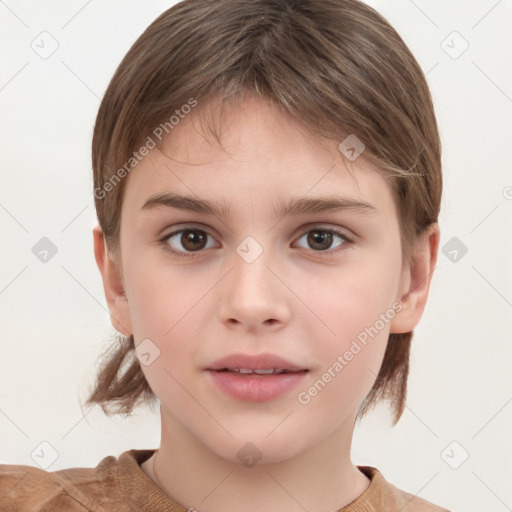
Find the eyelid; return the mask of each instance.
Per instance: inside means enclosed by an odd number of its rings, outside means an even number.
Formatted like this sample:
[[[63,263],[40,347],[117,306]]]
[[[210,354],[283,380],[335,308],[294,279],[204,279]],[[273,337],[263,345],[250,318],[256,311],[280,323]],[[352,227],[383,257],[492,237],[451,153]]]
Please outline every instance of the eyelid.
[[[329,231],[338,231],[348,239],[355,240],[357,237],[353,231],[343,226],[320,222],[310,222],[295,230],[295,236],[302,236],[313,229]],[[174,225],[172,230],[158,238],[161,239],[165,239],[172,235],[182,231],[196,229],[204,232],[214,237],[220,236],[216,231],[209,226],[205,226],[200,223],[185,223]],[[165,232],[164,228],[161,232]]]
[[[356,235],[350,230],[347,227],[327,223],[317,222],[312,222],[302,226],[298,232],[301,233],[300,237],[312,230],[321,230],[337,232],[344,235],[348,239],[355,239]]]

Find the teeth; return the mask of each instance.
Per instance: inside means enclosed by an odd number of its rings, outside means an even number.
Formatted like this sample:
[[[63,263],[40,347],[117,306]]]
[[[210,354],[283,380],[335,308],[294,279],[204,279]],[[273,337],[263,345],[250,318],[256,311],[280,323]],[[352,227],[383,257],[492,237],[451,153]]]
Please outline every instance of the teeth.
[[[243,374],[247,374],[254,373],[262,375],[271,374],[278,374],[283,373],[286,371],[282,369],[256,369],[256,370],[241,368],[237,368],[232,370],[233,371]]]

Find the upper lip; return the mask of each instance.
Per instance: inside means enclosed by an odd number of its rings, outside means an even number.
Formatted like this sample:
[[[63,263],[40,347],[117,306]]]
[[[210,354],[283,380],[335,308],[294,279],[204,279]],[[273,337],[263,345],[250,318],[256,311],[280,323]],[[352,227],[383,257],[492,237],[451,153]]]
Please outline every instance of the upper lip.
[[[243,368],[244,369],[258,370],[271,369],[279,369],[291,371],[302,371],[308,369],[292,363],[276,355],[267,353],[256,355],[252,355],[240,353],[236,353],[223,358],[216,361],[206,368],[208,370],[220,370],[227,369],[231,370]]]

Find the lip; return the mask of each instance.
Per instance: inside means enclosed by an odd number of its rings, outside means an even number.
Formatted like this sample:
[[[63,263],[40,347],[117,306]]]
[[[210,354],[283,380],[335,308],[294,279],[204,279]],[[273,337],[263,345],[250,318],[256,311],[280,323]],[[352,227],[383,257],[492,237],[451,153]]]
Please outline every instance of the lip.
[[[218,389],[235,399],[248,402],[264,402],[272,400],[281,396],[289,392],[299,384],[308,372],[307,370],[293,373],[287,373],[271,375],[260,375],[252,374],[238,375],[234,373],[210,370],[205,372],[211,382],[216,385]]]
[[[229,396],[238,400],[250,402],[263,402],[275,399],[292,390],[303,380],[309,369],[301,367],[273,354],[261,354],[256,356],[245,354],[233,354],[215,362],[205,369],[206,376],[217,388]],[[230,369],[239,368],[261,370],[272,368],[286,370],[291,373],[273,374],[269,375],[247,374],[238,374],[228,371],[220,371],[226,368]]]
[[[255,355],[236,353],[238,354],[233,354],[216,361],[206,368],[208,370],[221,370],[226,368],[230,369],[241,368],[256,370],[270,369],[271,368],[287,370],[293,372],[303,371],[308,369],[297,365],[286,360],[274,354],[266,353]]]

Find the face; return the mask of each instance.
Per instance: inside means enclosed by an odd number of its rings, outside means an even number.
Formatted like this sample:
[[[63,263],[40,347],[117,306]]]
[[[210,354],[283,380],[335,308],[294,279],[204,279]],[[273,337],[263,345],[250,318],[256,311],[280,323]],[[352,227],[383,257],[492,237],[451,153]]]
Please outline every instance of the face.
[[[382,361],[389,333],[399,331],[400,301],[408,286],[403,273],[398,219],[390,185],[364,159],[364,154],[349,164],[334,144],[307,135],[293,120],[272,110],[263,100],[247,99],[242,106],[225,109],[223,140],[225,151],[207,140],[192,114],[180,122],[166,142],[164,154],[154,150],[129,174],[123,203],[120,236],[122,285],[127,299],[110,308],[145,354],[147,364],[140,365],[148,382],[160,401],[163,421],[172,429],[188,432],[193,438],[223,458],[236,461],[238,452],[248,441],[254,444],[267,462],[285,460],[318,445],[331,436],[351,434],[355,410],[373,385]],[[275,355],[305,371],[286,377],[291,384],[275,395],[280,376],[232,375],[229,382],[248,399],[226,392],[227,380],[210,370],[216,361],[232,354]],[[224,211],[200,212],[166,206],[149,199],[171,193],[224,206]],[[346,207],[328,211],[279,212],[279,207],[298,200],[328,199],[344,199]],[[277,384],[260,385],[255,379],[273,379]],[[248,385],[236,383],[245,378],[256,383]]]

